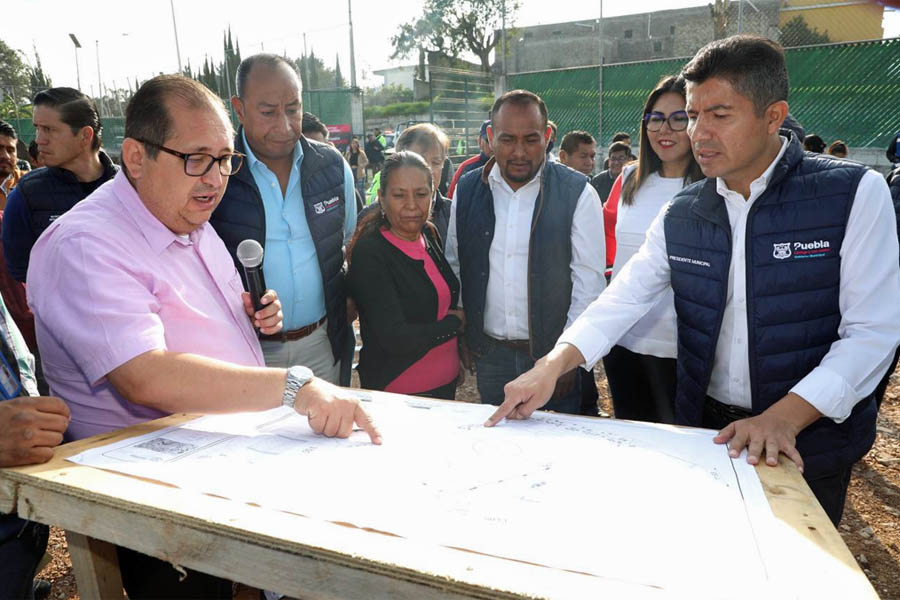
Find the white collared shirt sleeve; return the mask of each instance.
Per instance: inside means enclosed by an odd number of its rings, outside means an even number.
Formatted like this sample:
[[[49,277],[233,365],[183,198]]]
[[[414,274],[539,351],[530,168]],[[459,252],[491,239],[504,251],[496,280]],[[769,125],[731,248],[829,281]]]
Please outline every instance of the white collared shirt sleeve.
[[[458,251],[457,226],[457,202],[454,200],[451,204],[451,214],[448,227],[447,238],[444,249],[445,257],[461,285]],[[462,308],[462,294],[460,289],[458,307]]]
[[[670,287],[670,270],[667,254],[664,230],[664,218],[669,209],[667,204],[655,218],[648,231],[644,243],[613,281],[562,334],[557,344],[567,343],[576,347],[584,357],[583,369],[590,370],[635,323],[649,311]]]
[[[602,207],[598,194],[590,183],[586,183],[585,188],[577,201],[574,213],[571,234],[572,258],[570,264],[572,283],[572,294],[566,325],[567,329],[600,294],[607,285],[604,274],[606,259],[604,225]]]
[[[860,181],[849,217],[841,250],[839,305],[842,317],[838,330],[840,339],[834,343],[819,365],[790,390],[801,396],[824,415],[839,423],[848,418],[855,404],[872,392],[887,370],[900,339],[900,271],[898,267],[898,245],[895,215],[886,181],[876,172],[868,171]]]

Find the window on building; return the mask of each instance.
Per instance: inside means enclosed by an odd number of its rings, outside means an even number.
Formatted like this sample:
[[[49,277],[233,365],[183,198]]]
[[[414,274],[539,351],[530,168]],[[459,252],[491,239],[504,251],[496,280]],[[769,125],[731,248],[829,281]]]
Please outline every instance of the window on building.
[[[525,38],[523,39],[529,39],[533,37],[533,33],[531,32],[525,32],[523,37]]]
[[[671,25],[670,28],[670,34],[673,35],[675,34],[676,29],[675,25]]]
[[[658,53],[662,51],[662,42],[660,41],[654,41],[653,45],[653,49],[654,53]]]
[[[560,30],[554,30],[553,32],[552,30],[552,35],[557,36],[561,35],[562,33],[562,31]]]
[[[629,29],[624,31],[624,38],[627,39],[631,39],[633,36],[633,30]]]

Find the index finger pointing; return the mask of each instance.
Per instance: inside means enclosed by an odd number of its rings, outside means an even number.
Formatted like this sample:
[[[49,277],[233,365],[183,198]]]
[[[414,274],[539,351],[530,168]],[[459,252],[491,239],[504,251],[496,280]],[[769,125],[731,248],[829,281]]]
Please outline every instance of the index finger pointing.
[[[511,414],[521,402],[519,399],[510,398],[505,400],[484,424],[487,427],[492,427]]]
[[[381,445],[382,441],[382,436],[368,413],[358,404],[354,412],[354,420],[369,436],[373,444]]]

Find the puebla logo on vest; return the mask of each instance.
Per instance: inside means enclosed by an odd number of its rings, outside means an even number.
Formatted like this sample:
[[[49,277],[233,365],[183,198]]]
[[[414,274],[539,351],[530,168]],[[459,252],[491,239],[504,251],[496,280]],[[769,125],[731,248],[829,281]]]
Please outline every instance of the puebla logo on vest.
[[[316,214],[323,214],[332,210],[339,207],[340,199],[337,195],[328,200],[322,202],[318,202],[314,204],[314,210]]]
[[[827,240],[814,240],[816,241],[801,242],[773,243],[773,258],[782,260],[794,257],[795,259],[812,258],[818,258],[828,256],[832,252],[831,243]]]

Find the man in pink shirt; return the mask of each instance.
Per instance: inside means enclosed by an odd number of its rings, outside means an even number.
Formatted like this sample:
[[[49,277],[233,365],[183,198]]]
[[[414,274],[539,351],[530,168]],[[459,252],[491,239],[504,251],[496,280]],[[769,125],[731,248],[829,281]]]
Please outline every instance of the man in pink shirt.
[[[221,100],[199,83],[180,76],[158,76],[143,84],[127,107],[121,173],[54,223],[39,240],[32,251],[28,276],[30,304],[34,312],[46,377],[54,393],[68,402],[72,417],[66,438],[78,439],[176,412],[213,413],[261,410],[287,404],[308,417],[312,429],[328,436],[347,437],[357,422],[377,444],[381,437],[357,400],[342,395],[340,389],[314,377],[306,367],[266,368],[253,326],[268,334],[281,331],[281,307],[273,290],[265,293],[264,308],[255,314],[226,248],[207,221],[223,195],[230,175],[241,167],[242,156],[234,152],[232,126]],[[119,556],[128,597],[231,597],[230,584],[196,573],[180,584],[176,572],[163,562],[120,548]]]

